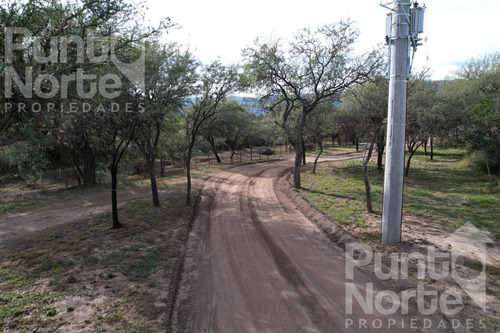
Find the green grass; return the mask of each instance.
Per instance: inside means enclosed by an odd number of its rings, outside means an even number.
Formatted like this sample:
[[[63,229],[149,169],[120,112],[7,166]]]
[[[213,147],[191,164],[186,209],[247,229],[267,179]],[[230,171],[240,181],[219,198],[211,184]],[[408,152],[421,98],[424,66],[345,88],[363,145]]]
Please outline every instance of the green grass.
[[[417,216],[424,219],[428,222],[439,223],[446,230],[453,230],[467,222],[471,223],[490,232],[496,239],[500,239],[500,196],[497,189],[495,193],[489,193],[487,176],[469,167],[464,150],[447,150],[437,150],[433,162],[428,156],[424,156],[423,152],[419,152],[413,157],[409,176],[405,178],[404,203],[404,214]],[[303,169],[302,178],[302,192],[306,199],[334,220],[342,224],[362,226],[365,220],[366,203],[361,161],[350,161],[346,162],[323,163],[319,165],[316,175],[311,174],[311,165]],[[372,186],[372,196],[374,210],[380,213],[382,205],[383,185],[383,173],[377,171],[374,159],[369,166],[370,181]]]
[[[30,208],[36,206],[38,201],[36,200],[24,200],[24,201],[9,203],[4,204],[0,205],[0,214],[11,213],[12,213],[24,210],[27,208]]]
[[[0,331],[31,332],[38,328],[44,331],[54,331],[63,320],[71,320],[59,314],[68,312],[75,313],[82,310],[72,304],[61,305],[61,300],[74,296],[86,297],[90,300],[106,292],[107,303],[100,306],[97,316],[89,318],[91,323],[88,327],[95,331],[110,320],[118,331],[128,332],[135,327],[142,327],[142,332],[154,332],[163,329],[161,320],[166,306],[153,306],[160,301],[158,289],[166,290],[171,272],[183,241],[187,236],[187,226],[193,208],[185,206],[184,185],[173,185],[170,192],[161,196],[162,207],[153,208],[150,199],[134,202],[119,209],[120,220],[124,225],[123,229],[111,230],[111,214],[107,213],[93,217],[81,222],[58,226],[0,244]]]
[[[355,153],[356,151],[356,146],[354,145],[339,146],[337,145],[332,146],[331,143],[328,143],[324,145],[323,155],[334,154],[340,154]],[[306,153],[307,156],[315,157],[320,151],[318,147],[315,147],[315,148],[311,150],[307,150]],[[361,150],[363,146],[360,142],[359,146],[360,150]]]

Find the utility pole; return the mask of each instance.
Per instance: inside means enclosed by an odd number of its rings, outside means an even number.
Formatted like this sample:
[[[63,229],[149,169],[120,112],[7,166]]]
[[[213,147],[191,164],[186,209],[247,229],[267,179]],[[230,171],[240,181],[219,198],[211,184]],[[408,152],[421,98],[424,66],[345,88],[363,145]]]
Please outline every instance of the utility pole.
[[[384,181],[383,212],[382,217],[382,244],[391,245],[399,243],[401,239],[401,232],[405,151],[405,135],[407,92],[407,83],[411,69],[410,50],[413,46],[414,53],[419,42],[418,33],[422,32],[423,20],[423,10],[415,1],[414,8],[410,9],[412,0],[397,0],[381,5],[392,10],[387,19],[386,39],[389,46],[389,79],[388,117],[387,126],[386,155]]]

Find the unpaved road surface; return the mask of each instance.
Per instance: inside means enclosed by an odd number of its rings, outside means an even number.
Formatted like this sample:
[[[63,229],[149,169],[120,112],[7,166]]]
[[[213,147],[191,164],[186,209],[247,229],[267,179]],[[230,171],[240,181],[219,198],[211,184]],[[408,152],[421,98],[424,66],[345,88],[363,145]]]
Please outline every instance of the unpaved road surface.
[[[247,165],[220,172],[208,179],[204,186],[198,214],[188,241],[183,273],[172,321],[172,331],[182,333],[220,332],[235,333],[253,332],[258,333],[270,332],[281,333],[306,332],[387,332],[387,329],[360,328],[358,319],[363,319],[370,323],[378,317],[386,328],[389,317],[378,314],[366,315],[353,301],[353,315],[346,314],[345,293],[346,288],[344,252],[328,240],[317,227],[295,208],[291,202],[273,188],[273,181],[285,170],[293,166],[291,161]],[[363,292],[367,282],[375,282],[375,288],[384,288],[373,275],[355,271],[356,286]],[[391,327],[390,332],[412,332],[419,331],[401,327],[401,318],[395,317],[397,324]],[[352,159],[353,155],[333,157],[329,160]],[[346,326],[346,319],[352,319],[355,324]]]

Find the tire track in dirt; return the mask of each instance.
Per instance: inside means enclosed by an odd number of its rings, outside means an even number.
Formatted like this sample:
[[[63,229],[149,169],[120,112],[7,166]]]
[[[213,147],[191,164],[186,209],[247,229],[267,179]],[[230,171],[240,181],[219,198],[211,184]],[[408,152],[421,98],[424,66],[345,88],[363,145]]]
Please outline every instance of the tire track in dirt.
[[[260,234],[271,254],[281,274],[293,287],[297,293],[300,301],[307,310],[313,324],[319,328],[323,332],[333,332],[335,327],[328,314],[306,285],[304,281],[287,255],[276,243],[265,228],[257,213],[254,203],[254,199],[250,196],[248,203],[250,210],[250,215],[256,229]],[[255,178],[252,178],[249,183],[249,187],[255,187]]]
[[[387,317],[377,313],[366,316],[358,304],[353,304],[353,315],[346,315],[344,259],[344,251],[333,243],[286,198],[276,196],[273,185],[276,178],[292,166],[290,161],[275,162],[240,166],[218,173],[206,181],[202,194],[199,217],[195,221],[189,238],[183,275],[172,320],[171,332],[253,332],[257,333],[266,332],[284,333],[297,332],[357,332],[356,327],[346,328],[344,320],[348,317],[355,320],[362,317],[367,320],[380,319],[387,321]],[[356,271],[358,289],[363,295],[366,282],[376,282],[376,277],[365,273]],[[339,160],[358,159],[358,155],[333,157]],[[395,332],[408,332],[397,324],[390,328]],[[396,315],[392,317],[400,323],[402,318]],[[381,331],[367,328],[362,332]],[[376,283],[374,289],[381,287]]]

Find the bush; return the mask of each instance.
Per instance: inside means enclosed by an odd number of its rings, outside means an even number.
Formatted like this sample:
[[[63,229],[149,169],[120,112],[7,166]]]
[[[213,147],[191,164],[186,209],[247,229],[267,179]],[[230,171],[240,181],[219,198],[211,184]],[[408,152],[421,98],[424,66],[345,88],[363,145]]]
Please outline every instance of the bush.
[[[476,170],[486,174],[487,170],[485,162],[484,153],[477,151],[469,151],[469,157],[468,155],[469,165]],[[490,160],[490,167],[492,174],[497,174],[500,170],[500,161],[497,154],[494,160]]]
[[[275,154],[274,150],[270,149],[272,148],[266,147],[265,148],[261,150],[261,154],[264,155],[269,155],[267,156],[273,155]]]
[[[137,161],[133,163],[133,175],[141,175],[145,173],[145,163],[141,161]]]
[[[30,146],[27,142],[20,141],[11,145],[5,146],[0,148],[0,174],[12,173],[28,181],[37,181],[39,178],[40,171],[46,169],[50,164],[43,152]]]

